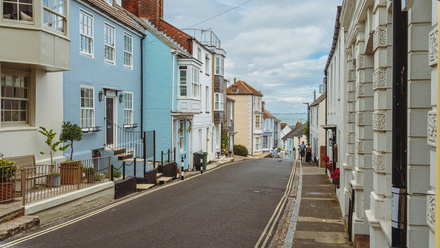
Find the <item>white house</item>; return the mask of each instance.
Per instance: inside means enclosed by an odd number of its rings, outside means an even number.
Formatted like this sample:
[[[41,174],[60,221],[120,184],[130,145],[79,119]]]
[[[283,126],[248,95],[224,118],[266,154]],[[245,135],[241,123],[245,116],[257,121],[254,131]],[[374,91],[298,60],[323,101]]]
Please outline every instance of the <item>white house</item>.
[[[309,139],[312,150],[312,158],[315,162],[319,163],[322,161],[322,157],[326,155],[325,148],[325,129],[322,128],[323,125],[325,125],[325,109],[326,111],[325,104],[326,94],[325,92],[315,100],[310,106],[310,135]],[[323,151],[323,154],[320,152]]]

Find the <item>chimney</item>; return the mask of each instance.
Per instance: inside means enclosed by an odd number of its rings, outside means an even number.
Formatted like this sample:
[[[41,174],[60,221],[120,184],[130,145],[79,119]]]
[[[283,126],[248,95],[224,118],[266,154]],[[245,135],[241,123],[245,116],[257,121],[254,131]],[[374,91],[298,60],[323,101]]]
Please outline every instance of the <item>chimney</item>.
[[[265,101],[262,101],[262,109],[264,112],[265,108]]]
[[[163,17],[164,13],[163,2],[165,0],[122,0],[122,7],[129,11],[131,13],[141,18],[145,18],[149,20],[151,24],[158,28],[159,28],[160,21]]]
[[[234,84],[236,84],[236,78],[234,78]]]
[[[316,99],[316,89],[314,92],[314,102]]]

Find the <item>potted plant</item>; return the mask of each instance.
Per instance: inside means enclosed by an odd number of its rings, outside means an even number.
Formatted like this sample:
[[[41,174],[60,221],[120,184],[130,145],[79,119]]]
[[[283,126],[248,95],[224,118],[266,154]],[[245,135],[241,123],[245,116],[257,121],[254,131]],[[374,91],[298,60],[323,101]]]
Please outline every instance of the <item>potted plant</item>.
[[[95,178],[95,169],[90,167],[85,167],[87,168],[83,168],[83,174],[84,174],[86,179],[88,183],[93,183]]]
[[[61,184],[64,185],[68,185],[77,184],[81,182],[82,174],[82,168],[83,166],[80,160],[76,161],[67,161],[60,163],[61,180]]]
[[[82,131],[80,127],[76,124],[73,124],[69,122],[63,122],[61,135],[60,136],[60,141],[61,139],[64,143],[65,142],[69,141],[70,143],[71,152],[70,156],[70,160],[72,160],[73,154],[73,142],[82,140]]]
[[[332,179],[332,183],[336,185],[336,188],[339,188],[340,178],[340,173],[339,168],[336,168],[336,170],[333,170],[332,168],[331,173],[332,171],[330,178]]]
[[[40,126],[39,128],[41,129],[38,131],[46,137],[46,141],[45,142],[49,147],[50,150],[49,151],[51,163],[51,165],[54,165],[53,157],[53,153],[57,151],[57,149],[59,149],[61,151],[63,151],[69,147],[69,145],[58,147],[63,141],[61,141],[61,140],[54,143],[53,144],[56,134],[53,130],[54,129],[48,130],[44,127]],[[41,151],[40,152],[43,156],[45,153]]]
[[[3,202],[8,201],[12,201],[14,198],[14,184],[15,182],[14,177],[17,170],[17,166],[15,166],[15,162],[3,159],[0,159],[1,178],[0,185],[0,201]]]

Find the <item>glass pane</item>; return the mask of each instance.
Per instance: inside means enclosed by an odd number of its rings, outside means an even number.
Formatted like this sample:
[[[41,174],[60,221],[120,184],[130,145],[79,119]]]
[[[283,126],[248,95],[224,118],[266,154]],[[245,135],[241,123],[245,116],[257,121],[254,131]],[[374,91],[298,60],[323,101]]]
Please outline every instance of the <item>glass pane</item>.
[[[4,121],[7,121],[5,122],[10,121],[12,120],[11,117],[11,112],[9,111],[5,111],[4,114]]]
[[[9,110],[7,109],[11,109],[11,100],[2,100],[2,109]]]
[[[27,121],[26,112],[27,111],[20,111],[20,121]]]
[[[24,4],[20,4],[19,6],[20,20],[29,21],[33,21],[33,6],[31,5]],[[32,0],[28,0],[30,1]]]
[[[17,4],[9,3],[3,3],[3,18],[6,19],[12,19],[16,20],[18,19],[17,10]]]

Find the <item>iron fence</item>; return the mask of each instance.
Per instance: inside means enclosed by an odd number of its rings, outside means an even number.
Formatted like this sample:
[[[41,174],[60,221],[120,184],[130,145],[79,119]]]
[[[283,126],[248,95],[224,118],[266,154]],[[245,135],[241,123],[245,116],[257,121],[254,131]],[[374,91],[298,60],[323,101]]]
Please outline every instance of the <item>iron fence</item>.
[[[75,161],[63,162],[53,166],[49,165],[37,165],[34,167],[29,167],[20,169],[16,180],[21,182],[16,185],[16,191],[21,193],[23,205],[40,200],[52,197],[84,188],[101,183],[110,181],[110,174],[111,158],[109,157],[102,157]]]

